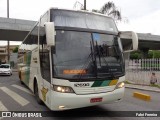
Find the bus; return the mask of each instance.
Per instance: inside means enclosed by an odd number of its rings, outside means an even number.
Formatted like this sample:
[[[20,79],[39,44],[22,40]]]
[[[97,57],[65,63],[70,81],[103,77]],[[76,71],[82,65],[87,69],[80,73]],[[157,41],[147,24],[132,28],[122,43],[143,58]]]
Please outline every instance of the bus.
[[[115,23],[113,19],[104,15],[97,13],[86,11],[80,11],[52,8],[50,8],[45,14],[40,17],[39,21],[35,24],[33,28],[28,34],[23,41],[18,51],[18,72],[20,81],[26,85],[34,94],[36,99],[39,104],[44,103],[50,110],[57,111],[72,109],[103,104],[111,103],[118,101],[122,99],[124,95],[125,66],[124,55],[125,52],[129,52],[138,49],[138,41],[137,34],[131,31],[131,42],[122,42],[119,36],[123,35],[123,32],[119,32]],[[125,50],[124,48],[129,48]]]

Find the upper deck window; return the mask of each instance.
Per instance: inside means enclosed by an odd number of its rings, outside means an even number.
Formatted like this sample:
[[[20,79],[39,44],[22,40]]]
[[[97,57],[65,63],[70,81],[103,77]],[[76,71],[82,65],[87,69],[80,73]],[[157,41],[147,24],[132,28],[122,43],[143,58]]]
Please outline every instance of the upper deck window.
[[[117,28],[113,19],[108,17],[92,13],[83,12],[79,11],[64,10],[56,9],[52,9],[51,12],[51,21],[53,21],[55,22],[55,26],[66,27],[82,28],[87,29],[100,30],[114,32],[118,32]]]

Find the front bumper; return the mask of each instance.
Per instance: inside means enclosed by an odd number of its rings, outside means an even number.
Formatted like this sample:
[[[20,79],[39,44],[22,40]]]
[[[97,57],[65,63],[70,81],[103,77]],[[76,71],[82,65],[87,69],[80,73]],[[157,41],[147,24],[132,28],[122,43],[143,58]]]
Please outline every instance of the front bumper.
[[[0,72],[0,75],[11,75],[11,72]]]
[[[97,105],[110,103],[118,101],[123,98],[124,94],[124,88],[125,87],[121,88],[115,90],[111,92],[95,94],[79,95],[68,93],[61,93],[53,91],[52,91],[51,95],[52,95],[51,103],[51,107],[50,109],[55,111],[59,111],[63,110],[79,108],[84,107]],[[90,100],[93,98],[102,98],[102,101],[100,102],[90,103]]]

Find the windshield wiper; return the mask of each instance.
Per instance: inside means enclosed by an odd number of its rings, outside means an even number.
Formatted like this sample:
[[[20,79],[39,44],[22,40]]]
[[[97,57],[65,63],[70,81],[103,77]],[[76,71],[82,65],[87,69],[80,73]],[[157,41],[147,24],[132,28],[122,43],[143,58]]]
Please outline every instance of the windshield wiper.
[[[92,61],[94,66],[94,72],[96,79],[97,77],[97,69],[96,56],[95,50],[92,48],[92,44],[90,40],[90,45],[92,57]],[[94,42],[93,45],[94,47]],[[92,39],[93,41],[93,38]]]
[[[83,69],[88,69],[88,68],[91,62],[92,64],[93,62],[94,70],[94,74],[97,79],[97,70],[96,61],[95,57],[94,52],[91,41],[90,42],[90,48],[91,52],[88,57],[86,62],[84,64],[82,68]],[[83,74],[80,74],[79,79],[80,80],[81,79]]]
[[[96,42],[96,47],[99,59],[100,67],[101,65],[101,60],[99,51],[100,51],[98,47],[97,40]]]
[[[98,52],[99,60],[99,61],[101,65],[101,60],[100,59],[102,58],[106,64],[107,68],[108,68],[108,72],[109,72],[112,78],[115,78],[114,72],[113,74],[110,70],[110,65],[109,67],[108,63],[104,57],[106,57],[102,54],[104,53],[100,50],[99,51],[98,45],[96,40],[96,47],[98,51],[97,54]]]

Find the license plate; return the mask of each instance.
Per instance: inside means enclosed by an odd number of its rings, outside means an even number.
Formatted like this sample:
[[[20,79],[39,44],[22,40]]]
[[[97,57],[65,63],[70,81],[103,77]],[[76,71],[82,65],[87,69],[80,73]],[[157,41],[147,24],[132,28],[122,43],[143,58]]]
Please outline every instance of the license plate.
[[[91,98],[90,101],[90,103],[101,102],[102,102],[102,98]]]

